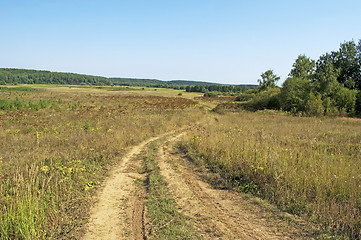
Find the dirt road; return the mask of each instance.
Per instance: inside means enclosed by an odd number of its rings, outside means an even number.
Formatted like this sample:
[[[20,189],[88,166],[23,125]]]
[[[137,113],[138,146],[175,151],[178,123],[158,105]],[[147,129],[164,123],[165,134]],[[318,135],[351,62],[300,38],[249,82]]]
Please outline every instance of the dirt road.
[[[179,212],[187,216],[195,231],[204,239],[307,239],[312,238],[311,233],[307,231],[303,222],[292,216],[281,213],[273,207],[261,201],[243,194],[238,194],[229,191],[214,189],[202,180],[192,169],[186,159],[174,152],[173,145],[182,134],[169,134],[152,138],[134,147],[124,156],[119,165],[110,173],[110,177],[103,183],[103,187],[99,193],[97,202],[92,210],[84,239],[147,239],[146,226],[147,219],[145,206],[146,196],[145,188],[137,186],[138,182],[144,181],[146,174],[140,171],[141,161],[137,156],[146,148],[148,143],[161,139],[163,143],[159,147],[157,160],[161,175],[168,184],[169,192],[175,200]]]

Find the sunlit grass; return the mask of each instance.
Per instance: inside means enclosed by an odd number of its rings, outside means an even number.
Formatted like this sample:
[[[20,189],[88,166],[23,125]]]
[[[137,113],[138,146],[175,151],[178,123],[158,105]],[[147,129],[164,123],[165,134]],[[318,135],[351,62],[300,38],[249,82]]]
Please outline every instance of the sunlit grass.
[[[196,103],[191,100],[165,97],[127,96],[118,95],[105,90],[98,89],[94,93],[74,90],[41,88],[39,91],[22,93],[23,92],[0,92],[0,98],[12,100],[18,98],[26,102],[30,101],[35,102],[42,99],[56,103],[56,107],[50,104],[39,110],[26,109],[10,111],[6,110],[0,110],[0,223],[0,239],[9,239],[78,238],[81,233],[79,232],[87,214],[91,197],[96,187],[106,176],[107,171],[124,152],[129,147],[153,136],[191,124],[202,117],[203,113],[195,107]]]
[[[330,230],[342,233],[355,238],[360,236],[361,224],[361,164],[361,121],[356,119],[324,118],[300,118],[277,114],[269,114],[243,112],[231,114],[216,115],[191,135],[182,145],[188,150],[190,156],[204,164],[224,178],[228,185],[244,192],[249,192],[268,199],[290,213],[305,214],[312,220],[321,223]]]

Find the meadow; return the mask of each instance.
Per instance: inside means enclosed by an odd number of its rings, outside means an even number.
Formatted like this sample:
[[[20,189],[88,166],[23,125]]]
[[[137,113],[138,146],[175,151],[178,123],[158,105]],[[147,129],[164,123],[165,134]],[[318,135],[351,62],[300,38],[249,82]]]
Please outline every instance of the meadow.
[[[0,111],[0,239],[62,239],[79,238],[88,213],[92,195],[94,195],[96,187],[105,177],[107,172],[119,157],[123,155],[127,148],[153,136],[179,128],[197,121],[203,116],[202,111],[196,108],[197,102],[177,96],[178,92],[164,96],[135,95],[130,92],[105,91],[101,89],[81,89],[72,87],[54,88],[7,87],[0,89],[0,98],[4,103]]]
[[[361,119],[295,117],[271,111],[253,112],[242,111],[237,113],[226,113],[212,117],[189,136],[184,139],[180,147],[184,149],[192,160],[198,164],[204,165],[216,175],[207,179],[217,187],[228,188],[256,195],[268,200],[287,212],[304,216],[312,222],[323,226],[326,230],[347,238],[356,239],[360,237],[361,225],[361,164]]]
[[[297,117],[274,111],[249,112],[238,109],[236,113],[228,110],[207,111],[223,102],[234,101],[230,98],[216,100],[200,97],[200,93],[186,93],[180,90],[140,88],[121,89],[68,86],[57,87],[44,85],[0,87],[0,239],[76,239],[83,235],[83,226],[89,214],[89,208],[98,185],[104,180],[108,172],[117,162],[127,149],[151,137],[200,122],[202,123],[181,141],[180,146],[194,163],[204,166],[213,173],[208,179],[216,187],[227,188],[252,194],[268,200],[287,212],[305,217],[312,223],[321,225],[328,231],[338,234],[342,237],[356,239],[360,237],[361,223],[361,167],[359,163],[361,154],[361,119],[336,118]]]

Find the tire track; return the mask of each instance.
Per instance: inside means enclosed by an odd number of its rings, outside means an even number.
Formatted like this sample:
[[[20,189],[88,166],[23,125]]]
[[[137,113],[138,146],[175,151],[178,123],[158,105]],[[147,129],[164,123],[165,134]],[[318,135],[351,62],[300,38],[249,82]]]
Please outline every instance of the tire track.
[[[103,187],[97,197],[98,201],[95,206],[91,209],[91,213],[89,221],[86,227],[86,232],[83,238],[85,240],[94,240],[105,239],[109,240],[126,239],[144,239],[144,200],[145,192],[135,186],[135,180],[145,177],[135,171],[135,162],[131,161],[142,151],[147,144],[171,133],[167,133],[156,137],[151,138],[132,148],[122,159],[120,164],[111,170],[110,175],[103,183]]]

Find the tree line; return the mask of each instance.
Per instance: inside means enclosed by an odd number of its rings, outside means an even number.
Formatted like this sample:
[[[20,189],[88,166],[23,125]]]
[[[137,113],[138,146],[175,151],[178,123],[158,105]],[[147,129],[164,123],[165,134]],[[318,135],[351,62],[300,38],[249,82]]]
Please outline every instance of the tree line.
[[[185,90],[189,92],[200,92],[204,93],[209,92],[216,92],[219,94],[237,94],[245,91],[250,88],[254,88],[258,85],[240,85],[236,86],[232,85],[225,85],[200,81],[178,80],[165,81],[154,79],[119,78],[108,78],[99,76],[95,76],[71,73],[66,73],[45,71],[21,69],[4,68],[0,68],[0,85],[11,84],[48,84],[71,85],[82,85],[105,86],[111,86],[115,85],[120,86],[137,86],[144,87],[167,88]]]
[[[194,86],[188,86],[185,88],[186,92],[198,92],[205,93],[206,96],[210,94],[210,93],[214,93],[216,95],[222,93],[220,94],[227,95],[232,95],[242,93],[249,89],[254,89],[258,86],[256,85],[206,85],[200,86],[202,85],[198,85]]]
[[[238,96],[238,100],[245,102],[246,105],[253,106],[258,109],[263,108],[269,108],[280,109],[291,112],[312,115],[336,115],[340,114],[351,115],[361,115],[361,39],[359,42],[349,41],[341,43],[338,50],[323,54],[316,61],[304,55],[299,55],[293,65],[288,77],[280,88],[275,85],[280,78],[271,69],[261,74],[261,79],[258,80],[259,86],[253,90],[249,90]]]

